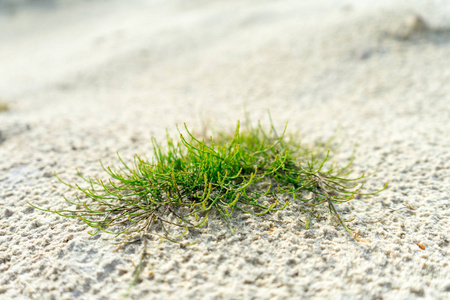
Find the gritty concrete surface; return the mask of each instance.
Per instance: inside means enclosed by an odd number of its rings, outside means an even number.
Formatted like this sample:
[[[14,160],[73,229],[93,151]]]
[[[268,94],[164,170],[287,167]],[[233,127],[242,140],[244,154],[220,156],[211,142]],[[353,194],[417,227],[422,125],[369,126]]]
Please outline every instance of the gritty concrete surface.
[[[65,1],[17,2],[0,0],[0,100],[11,108],[0,114],[0,299],[121,299],[126,292],[143,246],[136,244],[116,249],[99,235],[90,236],[84,223],[35,210],[26,201],[48,208],[69,208],[62,196],[73,197],[74,193],[55,179],[54,170],[66,181],[77,182],[75,167],[85,174],[103,176],[98,159],[109,165],[117,164],[116,150],[126,159],[151,152],[151,136],[164,140],[166,127],[172,134],[185,121],[192,129],[207,124],[212,129],[233,128],[247,110],[255,120],[266,122],[269,109],[277,127],[289,121],[289,130],[301,132],[306,143],[328,138],[337,132],[343,143],[337,156],[348,157],[356,144],[355,173],[379,169],[366,184],[370,191],[381,187],[389,180],[389,188],[377,196],[359,198],[338,207],[346,218],[355,218],[352,225],[369,243],[355,243],[343,229],[334,227],[325,210],[308,231],[304,229],[305,216],[297,205],[262,218],[236,214],[231,221],[240,230],[233,235],[218,218],[212,218],[207,230],[186,237],[197,244],[186,248],[166,242],[151,248],[147,266],[129,299],[444,299],[450,298],[449,234],[450,222],[450,6],[447,1],[138,1]]]

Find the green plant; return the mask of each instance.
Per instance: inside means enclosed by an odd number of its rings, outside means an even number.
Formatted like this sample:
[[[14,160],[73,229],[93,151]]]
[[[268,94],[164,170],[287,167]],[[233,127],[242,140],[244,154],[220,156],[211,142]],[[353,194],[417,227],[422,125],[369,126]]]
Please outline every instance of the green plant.
[[[322,204],[326,205],[336,224],[340,225],[358,241],[365,241],[345,223],[337,211],[336,205],[350,200],[359,195],[372,195],[381,191],[362,193],[364,175],[350,179],[352,160],[342,167],[330,162],[330,152],[325,150],[331,145],[319,144],[312,148],[301,145],[296,135],[286,135],[286,126],[282,134],[278,135],[273,125],[266,132],[260,125],[240,130],[239,121],[233,134],[217,133],[216,139],[199,140],[185,127],[186,134],[180,133],[180,141],[176,143],[168,136],[165,148],[153,140],[154,155],[151,162],[135,155],[133,168],[119,158],[123,167],[117,168],[106,167],[100,162],[109,179],[105,180],[87,177],[78,172],[79,177],[85,182],[85,186],[66,183],[55,174],[60,181],[72,189],[78,190],[81,195],[74,200],[64,199],[77,208],[72,210],[50,210],[31,205],[38,209],[71,218],[79,218],[95,230],[92,234],[102,231],[113,235],[112,239],[119,238],[119,244],[143,240],[143,249],[139,263],[135,269],[130,288],[136,283],[143,268],[147,249],[147,237],[152,235],[159,239],[176,242],[191,229],[199,229],[207,225],[209,216],[218,215],[234,233],[231,217],[235,211],[256,215],[262,215],[286,208],[294,200],[305,204],[303,210],[306,214],[306,229],[310,226],[311,219],[316,215],[315,208]]]
[[[362,193],[364,175],[350,179],[352,161],[341,167],[329,162],[329,151],[325,152],[322,146],[312,150],[300,144],[294,135],[285,135],[286,127],[280,136],[272,126],[267,133],[260,125],[255,128],[248,127],[241,131],[239,121],[233,134],[219,133],[215,139],[201,140],[192,135],[185,124],[186,134],[180,134],[180,139],[177,144],[168,135],[166,148],[153,140],[154,157],[150,162],[136,155],[134,159],[134,166],[130,167],[119,157],[123,167],[115,169],[101,165],[110,178],[106,180],[86,177],[78,171],[78,175],[88,185],[84,187],[77,184],[66,183],[55,174],[59,180],[70,188],[78,190],[83,195],[74,201],[66,198],[67,202],[77,208],[73,210],[55,210],[43,209],[29,204],[38,209],[71,218],[79,218],[95,230],[92,234],[103,231],[120,238],[119,243],[138,241],[144,236],[151,235],[175,242],[192,228],[200,228],[206,225],[210,216],[214,214],[220,216],[230,229],[234,233],[230,218],[235,211],[257,215],[261,215],[286,208],[291,201],[300,201],[306,204],[303,209],[307,215],[306,228],[310,227],[310,222],[315,213],[314,208],[322,204],[327,205],[332,218],[357,240],[361,240],[360,236],[348,227],[337,211],[336,205],[350,200],[359,195],[372,195],[382,190],[371,193]],[[284,193],[290,200],[281,200]]]

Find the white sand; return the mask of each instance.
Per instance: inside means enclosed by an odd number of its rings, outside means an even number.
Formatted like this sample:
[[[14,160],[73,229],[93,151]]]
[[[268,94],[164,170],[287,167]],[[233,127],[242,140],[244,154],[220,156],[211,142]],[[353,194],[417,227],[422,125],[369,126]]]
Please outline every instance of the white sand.
[[[163,138],[165,128],[175,133],[175,125],[187,122],[193,129],[208,121],[213,128],[233,128],[237,119],[243,119],[244,107],[257,119],[264,119],[269,108],[278,127],[288,120],[290,130],[301,130],[307,142],[329,137],[341,126],[341,137],[346,140],[341,150],[343,157],[349,155],[354,144],[358,143],[356,165],[357,172],[379,168],[379,172],[368,182],[368,189],[380,188],[388,180],[390,188],[377,196],[355,200],[339,206],[345,218],[355,217],[353,225],[370,243],[355,243],[342,228],[334,228],[326,213],[306,232],[303,221],[305,217],[297,206],[260,218],[237,215],[231,221],[240,230],[233,236],[219,220],[214,219],[202,234],[191,234],[188,240],[198,240],[198,245],[185,248],[167,242],[150,250],[149,262],[131,295],[131,299],[299,299],[318,298],[341,299],[448,299],[450,295],[449,237],[450,139],[450,32],[450,6],[448,1],[150,1],[71,1],[59,6],[21,8],[0,0],[0,99],[9,103],[12,109],[0,115],[0,299],[120,299],[126,291],[141,250],[140,245],[132,245],[113,252],[115,246],[103,242],[100,236],[90,237],[81,221],[66,219],[30,208],[26,200],[45,207],[68,208],[62,196],[72,197],[73,193],[55,179],[52,173],[55,169],[63,179],[77,183],[75,166],[87,175],[102,174],[97,159],[102,158],[107,164],[116,163],[116,150],[129,160],[134,153],[149,153],[151,137]],[[411,16],[415,12],[421,15],[429,27],[423,32]],[[424,244],[422,251],[415,243]]]

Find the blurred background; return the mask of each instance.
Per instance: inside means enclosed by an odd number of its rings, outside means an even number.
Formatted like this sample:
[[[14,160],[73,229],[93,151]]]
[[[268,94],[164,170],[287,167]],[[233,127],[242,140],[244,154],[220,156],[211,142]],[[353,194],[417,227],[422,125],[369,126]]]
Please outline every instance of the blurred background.
[[[26,93],[46,88],[90,84],[99,80],[104,87],[106,80],[122,76],[119,84],[125,89],[147,77],[146,89],[160,88],[183,89],[183,97],[190,97],[197,89],[206,87],[211,92],[227,93],[231,98],[265,97],[274,92],[279,98],[300,97],[305,78],[315,78],[309,84],[311,89],[319,89],[317,81],[337,80],[336,76],[352,76],[352,59],[367,59],[389,54],[382,34],[405,36],[417,29],[412,18],[418,16],[435,28],[448,26],[450,11],[448,1],[350,1],[346,0],[294,1],[228,1],[132,0],[128,1],[110,0],[0,0],[0,66],[1,70],[0,97],[16,98]],[[330,70],[337,60],[346,61],[338,75]],[[279,87],[285,91],[280,94]]]
[[[439,0],[421,1],[355,1],[348,0],[286,1],[156,0],[97,0],[93,1],[71,0],[0,0],[0,99],[10,107],[12,113],[29,113],[25,118],[66,118],[76,123],[89,117],[100,126],[115,123],[128,127],[130,119],[136,124],[135,128],[159,128],[190,120],[210,119],[227,123],[240,117],[246,109],[259,118],[271,109],[278,120],[299,119],[297,127],[303,127],[302,118],[314,115],[310,131],[323,122],[318,112],[329,111],[335,118],[325,120],[333,131],[339,125],[350,126],[347,116],[354,114],[369,117],[381,108],[380,99],[387,102],[415,98],[426,93],[429,100],[447,89],[442,79],[447,76],[449,32],[450,22],[450,6],[448,1]],[[404,101],[411,110],[422,109],[420,103]]]

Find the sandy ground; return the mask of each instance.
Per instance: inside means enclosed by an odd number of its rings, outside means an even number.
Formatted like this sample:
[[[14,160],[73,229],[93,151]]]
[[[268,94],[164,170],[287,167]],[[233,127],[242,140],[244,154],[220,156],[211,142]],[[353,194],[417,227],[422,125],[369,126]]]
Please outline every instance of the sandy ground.
[[[164,138],[166,129],[176,133],[175,125],[186,122],[194,129],[206,124],[215,129],[230,128],[249,111],[253,118],[267,121],[266,112],[270,109],[276,125],[281,127],[288,119],[290,130],[300,130],[306,142],[329,137],[340,127],[340,138],[345,141],[340,151],[342,157],[348,156],[356,143],[356,172],[379,170],[368,183],[368,189],[380,188],[388,180],[390,188],[377,196],[357,199],[339,207],[346,218],[355,217],[354,226],[370,243],[357,243],[325,216],[315,221],[310,231],[304,229],[305,217],[298,206],[261,218],[237,215],[231,220],[239,230],[233,236],[220,220],[213,219],[203,234],[192,233],[188,239],[199,243],[186,248],[166,242],[151,249],[148,263],[131,294],[130,299],[415,299],[450,299],[449,235],[450,231],[450,6],[447,1],[140,1],[44,1],[43,5],[2,0],[0,6],[0,100],[9,104],[11,110],[0,113],[0,299],[120,299],[126,291],[141,250],[141,245],[131,245],[117,250],[98,236],[88,236],[84,223],[35,210],[27,205],[27,200],[43,207],[68,208],[62,196],[70,197],[74,194],[53,177],[54,170],[65,180],[77,182],[75,166],[88,175],[102,174],[98,162],[101,157],[107,165],[117,163],[115,152],[130,160],[135,153],[144,154],[151,150],[150,137]]]

